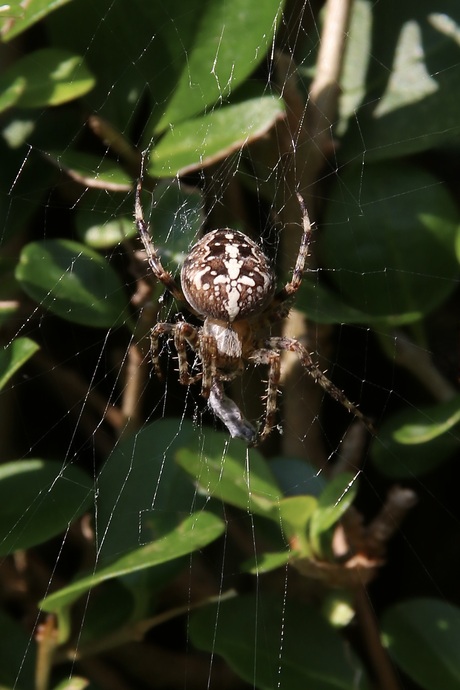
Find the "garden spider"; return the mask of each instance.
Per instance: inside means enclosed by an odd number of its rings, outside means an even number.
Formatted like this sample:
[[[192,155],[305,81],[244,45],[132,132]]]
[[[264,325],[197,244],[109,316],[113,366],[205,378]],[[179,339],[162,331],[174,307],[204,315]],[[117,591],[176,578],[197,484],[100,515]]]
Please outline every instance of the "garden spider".
[[[152,272],[177,301],[184,303],[189,311],[204,322],[199,328],[184,321],[173,323],[157,323],[151,330],[151,352],[154,371],[161,376],[159,360],[159,340],[163,336],[173,339],[178,358],[180,384],[187,385],[201,380],[201,395],[208,400],[212,410],[225,424],[232,436],[238,436],[251,445],[264,441],[275,425],[282,350],[294,352],[307,372],[329,395],[340,403],[372,430],[372,424],[320,370],[302,344],[294,338],[269,336],[271,325],[285,318],[290,310],[286,303],[300,288],[311,237],[311,223],[302,197],[297,193],[303,220],[303,234],[291,280],[280,290],[276,292],[276,278],[269,261],[259,246],[243,233],[227,228],[210,231],[192,247],[182,266],[180,286],[169,272],[164,269],[153,244],[141,205],[142,172],[137,184],[135,198],[135,222]],[[242,416],[236,404],[224,394],[223,382],[232,380],[242,373],[245,362],[268,365],[268,375],[265,420],[260,434]],[[201,372],[191,375],[187,355],[187,346],[196,354],[201,366]]]

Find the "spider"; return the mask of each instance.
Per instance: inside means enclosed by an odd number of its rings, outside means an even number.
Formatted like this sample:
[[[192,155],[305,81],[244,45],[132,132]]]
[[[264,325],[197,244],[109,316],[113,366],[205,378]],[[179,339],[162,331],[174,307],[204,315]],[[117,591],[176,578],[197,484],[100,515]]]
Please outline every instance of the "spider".
[[[307,373],[332,397],[358,418],[372,431],[372,424],[320,370],[302,344],[294,338],[269,336],[271,325],[286,318],[289,312],[289,301],[300,287],[312,234],[311,224],[302,196],[297,194],[302,216],[303,232],[292,277],[280,290],[276,290],[276,277],[268,259],[260,247],[242,232],[227,228],[212,230],[192,247],[181,268],[180,285],[163,266],[152,241],[141,203],[142,171],[135,192],[135,223],[153,273],[172,295],[203,323],[199,328],[185,321],[174,323],[157,323],[150,332],[153,370],[161,377],[159,358],[159,342],[163,335],[173,340],[178,358],[180,384],[189,385],[201,380],[201,395],[208,400],[211,408],[227,427],[232,436],[243,438],[249,445],[255,445],[265,440],[275,426],[282,351],[290,351],[296,354]],[[244,418],[236,405],[224,392],[223,382],[233,380],[242,373],[246,362],[268,365],[265,419],[260,433]],[[199,374],[191,374],[187,356],[188,347],[195,353],[201,366]]]

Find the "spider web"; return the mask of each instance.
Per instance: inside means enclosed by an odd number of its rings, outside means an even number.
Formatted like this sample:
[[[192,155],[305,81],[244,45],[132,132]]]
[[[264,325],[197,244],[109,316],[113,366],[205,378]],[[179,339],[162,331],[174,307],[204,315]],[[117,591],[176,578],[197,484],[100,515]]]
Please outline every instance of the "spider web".
[[[244,2],[166,3],[68,2],[2,8],[6,70],[0,105],[3,113],[2,354],[1,576],[3,596],[0,686],[8,688],[310,688],[417,687],[455,687],[458,658],[439,659],[436,648],[458,648],[458,495],[454,459],[458,446],[458,156],[459,134],[456,92],[460,73],[460,15],[454,3],[371,3],[367,1],[286,4],[265,0],[255,9]],[[304,281],[280,334],[300,339],[329,377],[376,425],[375,439],[288,356],[283,361],[277,427],[260,449],[231,438],[200,395],[200,385],[180,386],[174,344],[164,339],[161,350],[162,381],[152,375],[148,333],[153,324],[192,318],[151,276],[133,225],[133,187],[145,149],[149,152],[142,202],[156,248],[168,270],[176,275],[189,248],[205,230],[230,226],[255,238],[275,265],[280,285],[290,279],[302,231],[296,192],[301,191],[316,229]],[[263,420],[266,370],[250,366],[226,391],[254,426]],[[406,632],[427,634],[414,654]],[[190,352],[190,365],[198,372],[199,362]]]

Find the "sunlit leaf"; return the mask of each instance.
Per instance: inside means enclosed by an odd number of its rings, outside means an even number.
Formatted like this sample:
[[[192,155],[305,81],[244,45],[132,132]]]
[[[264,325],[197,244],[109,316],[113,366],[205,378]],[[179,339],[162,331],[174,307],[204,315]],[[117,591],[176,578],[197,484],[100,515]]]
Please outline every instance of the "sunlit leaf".
[[[284,566],[288,563],[292,553],[288,550],[280,552],[263,552],[243,563],[241,567],[242,572],[246,572],[257,575],[269,572]]]
[[[70,1],[70,0],[40,0],[30,0],[26,3],[16,0],[10,1],[5,8],[4,16],[1,20],[1,36],[4,41],[8,41],[21,33],[50,13]]]
[[[166,133],[152,151],[150,157],[149,174],[159,177],[171,177],[198,169],[211,164],[235,151],[263,134],[283,115],[284,109],[281,99],[266,96],[215,109],[207,114],[179,124]]]
[[[99,156],[69,149],[62,152],[48,152],[48,158],[61,169],[65,170],[67,174],[81,184],[92,188],[107,189],[117,191],[130,191],[132,184],[132,180],[121,167],[117,162],[109,158],[102,158]]]
[[[420,318],[431,311],[445,299],[455,287],[459,269],[455,253],[455,244],[459,229],[459,213],[447,190],[440,180],[422,169],[412,165],[370,164],[363,170],[360,166],[352,167],[341,174],[331,192],[323,227],[317,238],[317,248],[323,264],[342,297],[354,308],[392,324]]]
[[[175,81],[171,90],[172,95],[167,107],[154,130],[159,132],[204,110],[213,103],[225,101],[261,61],[269,48],[282,12],[283,3],[278,0],[265,0],[261,3],[249,3],[245,0],[234,0],[230,3],[224,3],[214,0],[204,0],[196,6],[194,1],[188,8],[189,12],[178,17],[179,23],[175,24],[174,31],[177,35],[169,42],[170,61],[176,68]],[[183,29],[179,34],[178,26]]]
[[[188,447],[180,448],[176,453],[176,460],[184,470],[193,476],[207,496],[220,499],[238,507],[278,521],[277,507],[280,496],[280,490],[266,463],[260,454],[254,450],[248,451],[246,443],[237,439],[228,442],[226,435],[208,430],[203,444],[193,450]]]
[[[4,387],[7,382],[16,372],[39,348],[37,344],[29,338],[21,337],[12,341],[6,348],[0,349],[0,389]]]
[[[5,87],[0,94],[0,112],[2,112],[16,103],[19,99],[25,88],[26,84],[26,80],[21,76],[19,76],[11,82],[9,86]]]
[[[95,82],[82,57],[61,49],[45,48],[24,56],[19,60],[2,75],[0,82],[0,91],[9,87],[19,79],[23,81],[22,89],[16,104],[25,108],[34,108],[46,106],[56,106],[82,96],[93,88]]]
[[[355,499],[358,487],[356,476],[349,473],[341,473],[334,478],[326,487],[318,498],[318,507],[312,514],[310,522],[310,538],[314,549],[317,554],[321,554],[322,550],[321,542],[323,534],[328,532],[333,525],[337,522],[348,509]]]
[[[41,603],[41,607],[47,611],[58,611],[62,608],[68,606],[82,594],[105,581],[158,565],[193,552],[202,548],[219,537],[224,532],[224,523],[213,514],[202,511],[185,518],[181,524],[159,539],[123,555],[111,563],[95,570],[93,574],[76,579],[72,584],[46,597]]]
[[[367,161],[393,158],[448,145],[458,146],[460,139],[460,107],[456,95],[460,86],[460,73],[457,67],[460,17],[456,3],[449,3],[440,8],[431,2],[411,2],[403,6],[396,0],[389,0],[384,7],[380,4],[370,7],[368,2],[356,2],[350,31],[342,83],[342,114],[349,117],[349,130],[341,143],[340,154],[348,161],[356,154],[361,155],[364,144]]]

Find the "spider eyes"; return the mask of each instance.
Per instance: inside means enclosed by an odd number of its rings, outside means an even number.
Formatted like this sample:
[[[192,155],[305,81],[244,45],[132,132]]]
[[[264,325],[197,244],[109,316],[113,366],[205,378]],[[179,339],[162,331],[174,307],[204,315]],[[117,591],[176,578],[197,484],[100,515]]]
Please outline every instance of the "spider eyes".
[[[241,232],[229,229],[219,229],[209,233],[193,246],[183,265],[181,272],[181,283],[184,294],[191,307],[204,318],[208,317],[227,322],[231,322],[248,318],[264,309],[270,301],[275,289],[275,277],[268,259],[258,245]]]

